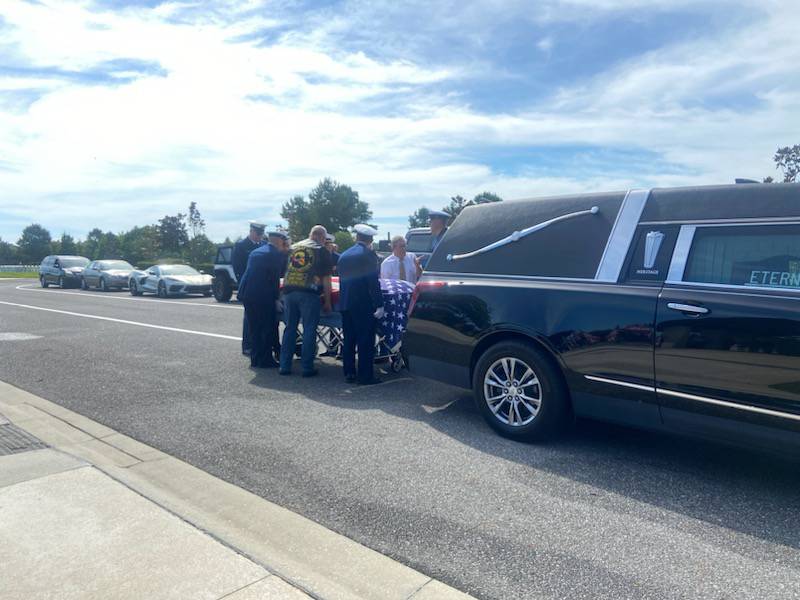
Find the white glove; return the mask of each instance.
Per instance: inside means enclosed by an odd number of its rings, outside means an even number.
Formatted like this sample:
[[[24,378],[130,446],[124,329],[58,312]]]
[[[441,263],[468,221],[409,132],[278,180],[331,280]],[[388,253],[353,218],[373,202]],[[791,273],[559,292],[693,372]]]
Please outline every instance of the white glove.
[[[380,320],[384,317],[385,313],[384,307],[379,307],[374,313],[374,317],[378,320]]]

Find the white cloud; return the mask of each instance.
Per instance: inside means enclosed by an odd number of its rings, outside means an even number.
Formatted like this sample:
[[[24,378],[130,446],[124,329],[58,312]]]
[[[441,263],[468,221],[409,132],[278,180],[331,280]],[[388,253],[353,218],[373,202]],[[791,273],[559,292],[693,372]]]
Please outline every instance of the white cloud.
[[[261,3],[229,3],[208,16],[188,18],[186,3],[163,4],[157,9],[94,10],[90,4],[56,1],[36,5],[12,0],[3,4],[0,46],[42,73],[0,75],[0,90],[39,90],[43,95],[25,111],[0,110],[0,212],[25,221],[41,220],[55,231],[66,228],[81,236],[93,226],[117,230],[148,222],[198,201],[214,238],[241,233],[233,224],[244,214],[276,221],[281,202],[296,193],[306,193],[321,177],[332,176],[354,187],[372,205],[378,223],[388,225],[421,205],[440,206],[454,193],[470,196],[487,189],[511,197],[648,185],[715,183],[739,176],[761,176],[772,173],[771,157],[776,145],[799,142],[800,86],[793,76],[800,54],[797,16],[765,3],[761,20],[721,35],[661,48],[596,74],[581,84],[531,101],[524,110],[477,112],[462,97],[430,89],[441,83],[454,88],[475,73],[471,62],[448,61],[448,66],[401,57],[383,58],[332,46],[327,33],[348,26],[342,15],[328,23],[325,33],[296,31],[269,3],[256,15],[251,11]],[[607,173],[580,172],[580,164],[557,173],[532,166],[511,177],[488,167],[494,148],[565,146],[640,148],[679,168],[659,174],[657,162],[643,173],[618,165]],[[88,74],[115,60],[160,65],[166,73],[149,75],[123,66],[111,76],[140,76],[132,81],[86,83],[59,76],[51,69]],[[631,8],[628,2],[606,0],[590,10],[619,11]],[[531,41],[541,51],[558,54],[551,35]],[[560,19],[576,8],[584,0],[570,0],[558,6]],[[741,106],[709,101],[714,96],[751,99]],[[258,32],[274,32],[270,45],[247,40]],[[0,228],[0,236],[13,239],[20,231],[16,224]],[[380,98],[387,98],[387,110],[358,111],[362,105],[376,106]],[[548,2],[537,18],[551,18],[557,6]]]

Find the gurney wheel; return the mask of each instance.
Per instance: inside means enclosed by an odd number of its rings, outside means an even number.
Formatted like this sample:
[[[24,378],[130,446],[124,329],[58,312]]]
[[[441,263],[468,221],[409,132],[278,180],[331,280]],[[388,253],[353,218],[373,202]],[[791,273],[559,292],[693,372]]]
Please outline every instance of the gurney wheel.
[[[398,373],[405,367],[403,357],[399,355],[391,359],[391,367],[393,372]]]

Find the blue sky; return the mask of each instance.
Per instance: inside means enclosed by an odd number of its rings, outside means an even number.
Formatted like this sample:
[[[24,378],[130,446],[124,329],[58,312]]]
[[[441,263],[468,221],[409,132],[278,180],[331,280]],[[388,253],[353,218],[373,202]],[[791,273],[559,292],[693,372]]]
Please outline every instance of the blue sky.
[[[383,232],[401,233],[406,216],[420,206],[441,207],[456,193],[469,197],[487,189],[507,198],[636,187],[731,182],[736,177],[761,177],[775,173],[770,158],[778,146],[800,143],[799,15],[777,0],[568,0],[456,2],[310,1],[126,2],[112,1],[5,0],[0,6],[0,237],[15,242],[25,224],[38,221],[57,235],[64,231],[81,238],[94,226],[118,232],[183,210],[197,200],[213,240],[243,234],[251,217],[278,224],[281,203],[296,194],[305,194],[324,176],[350,184],[368,201]]]

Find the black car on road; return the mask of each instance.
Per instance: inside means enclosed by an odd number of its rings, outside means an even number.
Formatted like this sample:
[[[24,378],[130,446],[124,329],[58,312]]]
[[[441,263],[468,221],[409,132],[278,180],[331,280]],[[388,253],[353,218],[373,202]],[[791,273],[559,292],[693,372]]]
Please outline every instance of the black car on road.
[[[77,287],[81,285],[83,269],[90,263],[88,258],[80,256],[66,255],[51,255],[44,258],[41,263],[39,269],[39,280],[42,288],[47,288],[51,284],[55,284],[62,288],[71,287]]]
[[[575,415],[657,430],[696,435],[765,448],[797,451],[800,440],[800,184],[751,184],[632,191],[515,201],[467,207],[456,220],[432,256],[417,288],[404,346],[411,372],[473,390],[477,405],[489,424],[504,436],[536,441],[554,434]]]

